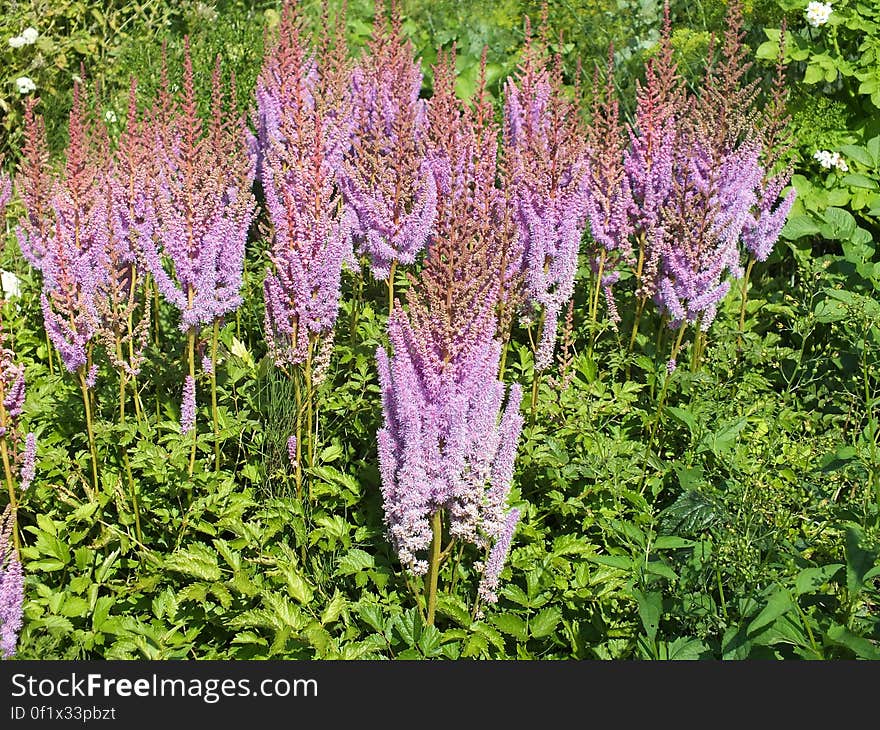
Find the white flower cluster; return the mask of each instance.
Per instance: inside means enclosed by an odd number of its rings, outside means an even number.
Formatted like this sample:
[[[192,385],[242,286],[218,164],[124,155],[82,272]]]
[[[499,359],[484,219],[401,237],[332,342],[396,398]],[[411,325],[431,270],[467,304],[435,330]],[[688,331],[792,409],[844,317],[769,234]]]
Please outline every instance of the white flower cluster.
[[[808,5],[806,9],[806,18],[808,23],[814,27],[819,27],[827,23],[832,12],[832,8],[830,3],[819,2],[812,0]]]
[[[848,172],[848,166],[846,162],[837,151],[832,152],[827,150],[819,150],[814,153],[813,158],[818,161],[821,166],[825,169],[835,168],[842,172]]]
[[[27,27],[19,36],[15,36],[9,39],[8,44],[15,49],[23,47],[25,45],[31,45],[35,43],[39,36],[38,31],[32,27]]]
[[[36,85],[33,80],[28,77],[24,76],[16,79],[15,83],[19,93],[23,95],[36,90]]]

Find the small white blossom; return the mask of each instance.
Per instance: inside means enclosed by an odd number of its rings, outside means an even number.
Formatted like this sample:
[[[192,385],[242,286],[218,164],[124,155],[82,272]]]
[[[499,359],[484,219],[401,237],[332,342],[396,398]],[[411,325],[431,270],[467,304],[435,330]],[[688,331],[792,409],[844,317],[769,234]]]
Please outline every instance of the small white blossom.
[[[28,27],[22,32],[20,37],[24,40],[26,44],[31,44],[35,43],[39,35],[38,31],[32,27]]]
[[[26,94],[36,90],[36,84],[28,77],[24,76],[16,79],[15,83],[18,91],[21,95]]]
[[[0,270],[0,287],[2,287],[3,294],[7,297],[16,297],[20,296],[20,280],[14,273],[4,270]]]
[[[10,47],[16,49],[20,48],[26,44],[25,39],[21,36],[16,36],[9,38],[8,43]]]
[[[830,3],[817,2],[816,0],[812,0],[808,5],[806,11],[806,18],[808,23],[814,27],[819,27],[827,23],[832,12],[832,8]]]
[[[813,158],[819,162],[820,166],[826,169],[835,168],[843,172],[848,172],[848,166],[846,162],[837,151],[819,150],[814,153]]]
[[[104,120],[109,124],[115,124],[117,121],[117,117],[116,113],[112,110],[107,110],[104,115]]]

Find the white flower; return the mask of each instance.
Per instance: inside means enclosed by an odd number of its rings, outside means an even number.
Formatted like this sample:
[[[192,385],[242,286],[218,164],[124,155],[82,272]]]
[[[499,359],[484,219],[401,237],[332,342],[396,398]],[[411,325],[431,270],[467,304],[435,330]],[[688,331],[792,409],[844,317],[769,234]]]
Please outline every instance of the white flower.
[[[820,166],[826,169],[836,168],[842,172],[848,172],[848,166],[846,162],[837,151],[832,152],[827,150],[819,150],[814,153],[813,158],[819,162]]]
[[[23,36],[13,36],[8,41],[9,46],[15,49],[21,48],[26,42]]]
[[[117,116],[113,110],[107,110],[104,115],[104,120],[109,124],[115,124],[117,121]]]
[[[20,94],[26,94],[36,90],[36,84],[28,77],[24,76],[16,79],[15,83]]]
[[[20,37],[24,40],[26,44],[31,44],[35,43],[39,35],[38,31],[32,27],[28,27],[22,32]]]
[[[808,5],[806,9],[806,18],[808,23],[814,27],[819,27],[827,23],[832,12],[832,8],[830,3],[819,2],[812,0]]]
[[[831,152],[826,150],[820,150],[815,152],[813,156],[819,163],[824,169],[830,169],[834,165]]]
[[[20,280],[14,273],[4,270],[0,270],[0,287],[2,287],[3,294],[7,297],[16,297],[20,296]]]

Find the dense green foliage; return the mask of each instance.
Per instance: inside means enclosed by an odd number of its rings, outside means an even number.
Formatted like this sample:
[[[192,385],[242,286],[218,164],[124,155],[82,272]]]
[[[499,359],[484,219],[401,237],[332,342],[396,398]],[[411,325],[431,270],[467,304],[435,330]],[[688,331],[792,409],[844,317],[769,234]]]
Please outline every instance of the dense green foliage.
[[[578,275],[571,344],[559,352],[561,372],[541,383],[536,420],[523,430],[512,502],[524,511],[496,606],[475,615],[473,561],[453,559],[445,563],[436,627],[426,627],[417,607],[421,589],[405,577],[384,537],[375,438],[381,419],[374,353],[385,341],[385,290],[367,282],[355,330],[351,330],[355,278],[347,273],[332,365],[318,393],[319,445],[316,466],[305,475],[309,500],[296,500],[284,445],[292,429],[289,392],[264,353],[261,292],[266,242],[257,234],[249,245],[243,309],[223,328],[218,380],[224,459],[219,474],[202,462],[188,479],[189,442],[178,434],[184,339],[169,336],[152,345],[140,381],[149,419],[116,424],[116,384],[109,371],[98,378],[96,434],[102,461],[100,491],[92,492],[79,387],[49,364],[39,305],[39,284],[8,234],[1,265],[22,279],[22,295],[3,305],[3,324],[28,372],[25,418],[40,440],[36,482],[20,502],[27,592],[19,658],[758,658],[880,658],[880,99],[880,15],[869,1],[837,1],[828,27],[806,26],[803,0],[761,0],[748,10],[757,73],[770,72],[782,17],[786,17],[793,121],[799,157],[793,182],[799,196],[777,249],[752,274],[745,333],[739,336],[739,291],[731,292],[710,331],[705,360],[698,372],[666,371],[670,342],[642,334],[632,362],[609,326],[591,332],[586,314],[592,274],[585,257]],[[0,18],[3,41],[29,24],[41,30],[41,41],[24,49],[2,48],[2,151],[15,158],[20,138],[21,100],[13,82],[25,72],[36,81],[53,140],[62,140],[73,75],[82,61],[89,76],[102,82],[102,104],[123,122],[128,75],[154,89],[164,39],[173,58],[190,32],[197,68],[208,68],[217,50],[238,76],[238,102],[246,108],[260,63],[264,28],[279,19],[274,2],[111,2],[97,12],[84,2],[18,2]],[[538,16],[538,3],[412,2],[404,3],[407,29],[428,66],[438,45],[458,44],[461,95],[472,91],[483,44],[488,44],[490,90],[495,94],[518,60],[524,12]],[[549,13],[568,69],[600,63],[612,41],[626,108],[644,57],[651,54],[662,14],[655,1],[611,0],[572,3],[553,0]],[[723,14],[723,3],[673,3],[676,51],[694,75]],[[507,358],[507,381],[532,382],[532,351],[522,331]],[[354,48],[369,35],[372,2],[351,0],[348,27]],[[128,447],[140,502],[143,541],[136,541],[121,447]],[[850,171],[823,170],[812,157],[817,149],[840,150]],[[159,332],[178,334],[171,310],[161,309]],[[213,454],[212,434],[201,434],[200,455]],[[319,3],[305,2],[305,16],[317,19]],[[668,377],[668,395],[659,412],[657,394]],[[645,437],[655,418],[661,424],[653,444]]]

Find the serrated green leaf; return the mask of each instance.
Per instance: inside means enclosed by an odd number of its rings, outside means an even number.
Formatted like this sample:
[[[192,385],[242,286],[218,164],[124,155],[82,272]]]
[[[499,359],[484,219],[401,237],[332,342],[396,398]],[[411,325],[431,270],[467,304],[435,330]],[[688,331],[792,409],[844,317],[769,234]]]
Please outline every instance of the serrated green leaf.
[[[490,617],[490,621],[501,631],[511,636],[520,641],[526,641],[528,637],[528,631],[526,623],[522,618],[514,614],[508,613],[502,614],[495,614]]]
[[[562,618],[562,614],[561,609],[555,606],[548,606],[539,612],[529,620],[529,630],[532,636],[538,638],[542,638],[551,635]]]

